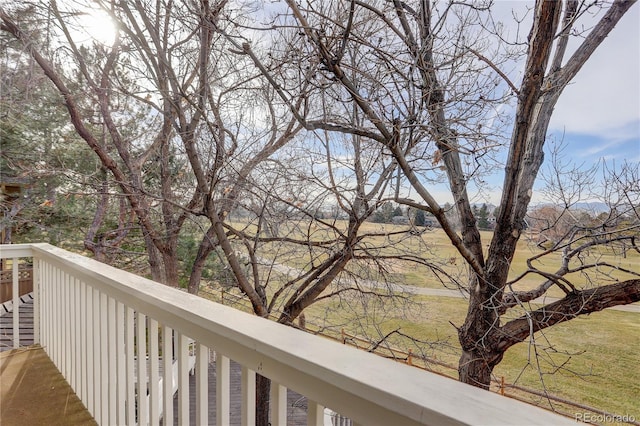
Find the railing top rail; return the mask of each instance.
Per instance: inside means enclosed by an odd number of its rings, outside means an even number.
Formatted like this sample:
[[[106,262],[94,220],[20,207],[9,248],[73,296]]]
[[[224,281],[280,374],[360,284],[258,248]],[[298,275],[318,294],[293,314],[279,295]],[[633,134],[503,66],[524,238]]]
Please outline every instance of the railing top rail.
[[[22,257],[33,257],[33,247],[41,244],[0,244],[0,259],[6,259]]]
[[[422,372],[368,353],[242,312],[166,286],[47,244],[24,245],[21,250],[31,249],[34,256],[61,269],[67,274],[81,280],[133,308],[228,356],[232,359],[265,376],[349,417],[359,424],[398,424],[400,418],[402,424],[531,424],[568,424],[573,422],[548,411],[427,372]],[[0,246],[0,256],[4,257],[17,251]]]

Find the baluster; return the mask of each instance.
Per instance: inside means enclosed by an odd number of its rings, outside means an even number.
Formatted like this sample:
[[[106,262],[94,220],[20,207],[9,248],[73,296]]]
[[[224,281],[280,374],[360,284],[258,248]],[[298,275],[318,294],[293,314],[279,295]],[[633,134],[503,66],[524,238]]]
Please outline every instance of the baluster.
[[[74,353],[72,365],[74,373],[74,383],[73,388],[77,395],[80,395],[82,387],[82,366],[81,359],[82,355],[81,342],[81,316],[80,312],[81,308],[81,299],[80,292],[81,284],[79,278],[74,278],[72,284],[73,295],[72,302],[73,313],[72,318],[73,326],[74,330],[73,335],[73,341]]]
[[[163,325],[162,344],[163,370],[163,426],[173,426],[173,402],[174,384],[173,361],[173,330],[169,327]]]
[[[99,309],[99,339],[100,347],[99,351],[100,375],[100,397],[99,403],[100,405],[99,416],[101,420],[101,424],[109,424],[108,412],[109,402],[109,390],[108,345],[108,323],[107,294],[100,292]]]
[[[185,425],[189,424],[189,347],[189,342],[187,337],[181,333],[178,333],[178,425]]]
[[[307,419],[307,426],[323,426],[324,422],[324,407],[314,401],[308,400]]]
[[[13,349],[18,348],[20,345],[19,318],[19,273],[19,258],[12,258],[12,296],[13,310],[12,314],[13,322]]]
[[[122,425],[126,424],[126,382],[127,379],[126,374],[126,338],[125,307],[122,302],[116,301],[116,349],[117,353],[116,357],[117,381],[117,424]]]
[[[61,286],[61,270],[55,267],[54,277],[55,275],[55,283],[54,296],[55,304],[53,307],[53,313],[55,320],[55,326],[53,338],[51,342],[54,346],[54,351],[53,349],[54,356],[53,360],[55,365],[60,369],[61,361],[61,355],[63,336],[61,319],[62,313],[61,305],[62,307]]]
[[[255,397],[256,399],[255,379],[256,375],[255,371],[251,370],[244,366],[242,366],[241,379],[242,402],[241,425],[244,426],[255,426]]]
[[[116,334],[117,330],[116,323],[116,300],[112,297],[108,297],[107,301],[108,345],[108,375],[107,379],[108,387],[108,424],[117,424],[117,408],[118,404],[117,395],[117,381],[112,379],[118,377],[116,365],[118,349],[116,341]]]
[[[93,325],[92,329],[93,357],[92,362],[94,397],[94,411],[93,416],[97,419],[101,418],[102,397],[101,390],[101,363],[100,340],[100,333],[101,329],[100,318],[100,292],[97,288],[93,288],[93,307],[92,311],[93,315],[92,324]]]
[[[230,397],[230,362],[229,358],[217,352],[216,357],[216,422],[218,426],[229,425]]]
[[[59,367],[65,380],[69,381],[71,363],[70,356],[72,352],[71,349],[71,332],[70,309],[70,277],[68,273],[62,270],[61,279],[61,293],[62,299],[61,308],[62,316],[61,314],[62,326],[61,331],[62,337],[61,368]]]
[[[95,414],[94,377],[93,375],[95,370],[94,360],[93,327],[94,329],[93,312],[93,294],[94,290],[92,286],[87,286],[86,291],[86,299],[85,303],[86,307],[85,328],[86,333],[85,338],[87,354],[86,355],[86,370],[87,392],[87,407],[90,413],[93,415]]]
[[[126,337],[126,375],[127,379],[126,398],[126,424],[132,426],[136,424],[135,384],[135,345],[134,341],[135,331],[135,314],[133,309],[127,306],[126,311],[125,325],[126,329],[125,335]]]
[[[272,381],[271,386],[271,425],[276,426],[286,426],[286,414],[287,392],[287,388],[277,383]]]
[[[41,260],[34,256],[33,261],[32,281],[33,279],[33,294],[34,300],[33,304],[34,308],[33,319],[34,344],[41,344],[41,328],[40,324],[41,318],[41,310],[42,306],[41,301],[41,278],[40,274],[42,273],[41,264]]]
[[[83,403],[88,407],[89,403],[88,394],[88,376],[89,372],[87,360],[88,347],[87,330],[87,287],[85,283],[81,281],[80,283],[79,302],[79,347],[81,348],[80,353],[80,389],[79,396]]]
[[[198,342],[196,345],[196,424],[200,426],[208,426],[208,368],[209,348]]]
[[[151,425],[155,425],[159,423],[159,353],[158,330],[158,321],[149,317],[149,366],[150,370],[149,377],[149,385],[150,389],[149,396],[149,404],[150,414],[149,421]]]
[[[138,405],[138,425],[146,425],[148,422],[148,404],[147,389],[148,385],[147,380],[147,359],[146,334],[147,330],[146,325],[146,316],[138,311],[136,315],[137,325],[136,341],[137,367],[137,371],[138,393],[137,397]]]

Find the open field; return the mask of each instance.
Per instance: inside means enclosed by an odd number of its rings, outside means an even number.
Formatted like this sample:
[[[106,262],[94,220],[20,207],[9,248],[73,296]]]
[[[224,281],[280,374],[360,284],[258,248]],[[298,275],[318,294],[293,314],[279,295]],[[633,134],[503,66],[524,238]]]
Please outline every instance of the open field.
[[[607,310],[555,326],[536,336],[535,341],[521,343],[510,349],[494,372],[497,382],[503,377],[505,382],[533,389],[616,414],[634,416],[636,420],[640,419],[640,406],[637,401],[640,394],[640,355],[638,351],[640,340],[640,314]],[[396,330],[425,342],[435,342],[430,345],[413,343],[402,337],[391,335],[389,341],[395,347],[418,354],[423,350],[425,356],[456,367],[460,351],[454,326],[462,323],[467,310],[465,300],[445,297],[420,296],[413,300],[416,304],[396,312],[385,312],[378,327],[371,325],[367,333],[378,338]],[[350,332],[361,335],[362,331],[358,326],[350,327],[350,322],[342,319],[339,326]],[[317,307],[307,313],[307,321],[313,321],[311,313],[324,317],[324,313]],[[549,408],[551,404],[543,398],[529,398],[533,402]],[[432,366],[435,370],[447,375],[455,376],[455,371]],[[352,324],[356,324],[356,311],[348,310],[354,318]]]
[[[403,254],[417,254],[444,271],[464,283],[466,272],[466,266],[451,244],[443,231],[438,228],[426,229],[421,235],[410,235],[408,225],[399,225],[372,223],[364,223],[361,228],[361,233],[371,234],[363,242],[369,253],[387,256]],[[387,260],[382,263],[386,270],[386,279],[392,283],[429,288],[443,288],[443,284],[428,266],[403,260]],[[630,270],[640,272],[640,253],[630,250],[625,259],[608,249],[596,249],[581,257],[580,261],[606,263]],[[540,254],[542,250],[531,240],[529,235],[525,232],[522,237],[511,266],[510,279],[515,279],[528,270],[527,259]],[[273,252],[276,263],[283,263],[287,266],[304,269],[312,261],[308,250],[289,246],[285,248],[280,244],[273,243]],[[591,274],[592,283],[588,283],[587,275],[580,274],[570,274],[566,277],[578,287],[611,282],[625,276],[612,268],[604,268],[597,274]],[[555,273],[561,265],[561,253],[553,253],[532,262],[532,266],[548,273]],[[528,273],[512,287],[516,290],[532,289],[545,280],[534,273]],[[335,230],[317,229],[312,232],[315,241],[331,241],[335,236]],[[286,225],[281,225],[281,230],[291,238],[301,238],[300,229],[286,229]],[[493,233],[491,231],[481,231],[482,242],[487,250]],[[552,297],[562,297],[564,293],[554,285],[546,294]],[[347,225],[346,221],[334,221],[335,229],[345,230]],[[313,260],[317,263],[325,257],[319,256]],[[244,228],[251,233],[252,227]],[[572,266],[578,265],[576,259]]]
[[[511,348],[494,372],[495,380],[528,388],[611,413],[640,419],[640,406],[637,401],[640,394],[640,356],[638,350],[640,327],[640,314],[607,310],[552,327],[536,337],[535,342],[524,342]],[[362,305],[356,300],[322,302],[306,310],[306,322],[310,330],[322,329],[321,334],[340,340],[342,330],[349,336],[369,336],[364,340],[347,339],[349,343],[370,350],[381,337],[397,330],[398,334],[391,334],[387,340],[388,345],[399,350],[395,352],[400,360],[410,351],[416,358],[422,355],[450,367],[429,363],[428,367],[439,373],[455,378],[460,350],[454,325],[462,324],[467,307],[464,299],[429,296],[417,296],[409,303],[394,304],[393,309],[383,309],[388,303],[368,303],[376,321],[362,321]],[[581,410],[507,388],[506,392],[547,408],[551,408],[571,417]],[[249,306],[226,294],[224,303],[249,311]],[[220,291],[209,294],[213,300],[220,301]],[[408,335],[422,342],[413,342],[402,335]],[[497,385],[491,388],[497,391]]]
[[[612,413],[640,418],[640,368],[640,353],[640,314],[607,310],[555,326],[535,337],[535,341],[522,343],[510,349],[494,373],[499,382],[503,376],[506,383],[534,389]],[[347,333],[367,337],[373,342],[390,333],[388,340],[390,344],[406,352],[410,349],[416,356],[420,354],[455,367],[460,353],[455,326],[463,323],[467,307],[465,300],[446,297],[414,296],[411,301],[402,302],[380,301],[366,302],[366,310],[374,319],[362,320],[364,302],[357,300],[324,301],[305,310],[307,323],[330,325],[322,331],[338,338],[342,329]],[[451,274],[460,276],[464,283],[465,268],[441,229],[431,229],[420,235],[395,236],[403,250],[430,257]],[[442,284],[426,266],[404,261],[388,262],[387,278],[390,282],[420,287],[443,288]],[[624,259],[607,250],[598,250],[591,253],[585,260],[596,260],[640,272],[640,254],[631,251]],[[514,259],[510,279],[515,278],[527,270],[526,260],[542,251],[524,235]],[[624,276],[609,268],[602,274],[594,275],[591,282],[583,275],[571,277],[578,287],[610,282]],[[303,268],[309,261],[308,253],[292,250],[285,265],[294,268]],[[555,254],[535,262],[534,266],[548,272],[555,272],[560,264],[559,254]],[[385,235],[370,237],[368,244],[372,247],[381,247],[378,252],[390,255],[394,250]],[[383,229],[391,233],[401,230],[402,226],[367,223],[363,226],[365,232],[378,232]],[[517,289],[533,288],[541,283],[541,277],[531,274],[518,283]],[[553,297],[563,297],[561,289],[553,288],[547,294]],[[532,402],[549,407],[551,403],[537,396]],[[488,247],[491,232],[482,232],[483,244]],[[433,366],[436,370],[448,375],[455,375],[455,371]],[[402,335],[411,336],[422,343],[412,342]],[[571,415],[575,410],[565,408],[564,412]],[[563,409],[553,402],[552,408]],[[277,281],[277,273],[271,277]]]
[[[464,273],[463,262],[459,255],[455,252],[447,237],[441,229],[433,229],[413,239],[404,240],[404,245],[417,253],[422,253],[427,256],[434,256],[434,262],[444,265],[444,269],[453,274]],[[442,288],[442,285],[425,266],[412,264],[405,262],[398,262],[392,273],[392,281],[403,284],[421,287]],[[588,256],[581,258],[585,262],[591,262],[608,263],[623,268],[640,272],[640,253],[629,251],[626,260],[608,250],[592,250]],[[520,242],[511,267],[510,280],[518,277],[528,270],[527,259],[539,254],[543,251],[524,234]],[[532,262],[532,266],[547,272],[555,273],[561,265],[560,253],[554,253],[543,258]],[[530,289],[540,284],[543,280],[538,274],[528,274],[513,288],[519,290]],[[611,283],[614,279],[624,277],[617,271],[606,268],[606,272],[609,276],[598,274],[598,278]],[[585,276],[577,274],[571,274],[566,277],[580,286],[587,284]],[[487,249],[493,233],[487,231],[481,231],[483,243]],[[547,294],[553,297],[562,297],[564,293],[558,287],[552,287]],[[385,225],[391,229],[399,227],[392,225]],[[429,250],[423,251],[426,246]]]

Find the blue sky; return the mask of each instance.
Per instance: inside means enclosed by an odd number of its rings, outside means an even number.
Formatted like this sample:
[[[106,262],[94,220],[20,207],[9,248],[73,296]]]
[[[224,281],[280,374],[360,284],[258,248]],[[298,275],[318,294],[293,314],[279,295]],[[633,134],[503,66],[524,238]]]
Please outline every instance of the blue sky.
[[[569,150],[578,159],[593,161],[603,157],[618,160],[640,161],[640,5],[635,4],[590,59],[560,98],[551,123],[550,133],[558,137],[563,135]]]
[[[576,77],[564,91],[555,108],[548,134],[550,140],[564,142],[564,160],[588,167],[603,159],[612,164],[620,165],[624,160],[636,163],[640,162],[640,4],[635,4],[613,30],[580,71]],[[496,6],[507,22],[511,16],[511,10],[520,10],[520,16],[524,15],[524,8],[532,5],[532,2],[514,1],[497,1]],[[496,204],[500,201],[499,188],[502,183],[502,176],[496,176],[489,181],[496,186],[489,196],[489,201]],[[581,40],[576,38],[569,44],[569,49],[575,49]],[[533,203],[543,201],[538,194],[534,194]],[[515,77],[514,81],[519,84],[519,78]],[[585,25],[589,26],[589,21],[585,20]]]

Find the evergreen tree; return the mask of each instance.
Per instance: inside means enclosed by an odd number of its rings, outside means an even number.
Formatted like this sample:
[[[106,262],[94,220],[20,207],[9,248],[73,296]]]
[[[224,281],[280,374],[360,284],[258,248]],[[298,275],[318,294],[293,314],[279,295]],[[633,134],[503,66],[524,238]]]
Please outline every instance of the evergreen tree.
[[[478,227],[481,229],[489,229],[489,222],[488,218],[489,214],[488,209],[486,204],[485,202],[477,212],[476,215],[478,222]]]
[[[394,208],[390,202],[386,202],[374,213],[372,218],[373,222],[378,223],[392,223],[392,218],[395,214]]]

